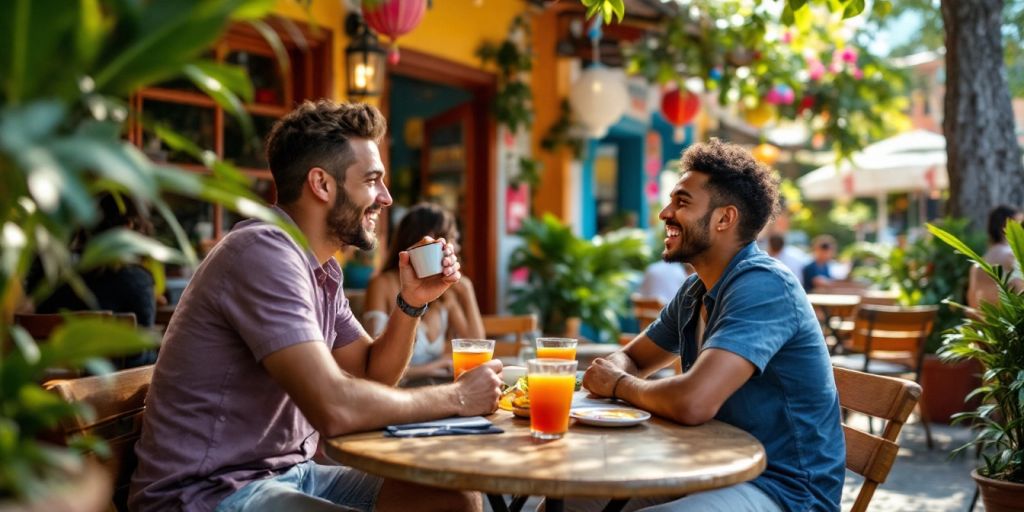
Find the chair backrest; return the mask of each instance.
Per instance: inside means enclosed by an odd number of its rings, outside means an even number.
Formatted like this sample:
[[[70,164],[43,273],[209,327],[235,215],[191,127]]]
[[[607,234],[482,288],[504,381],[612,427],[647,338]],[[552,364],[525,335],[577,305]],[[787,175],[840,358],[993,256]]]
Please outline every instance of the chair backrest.
[[[631,298],[633,314],[638,322],[640,331],[645,330],[659,315],[664,306],[660,299],[653,297],[645,297],[634,294]]]
[[[856,351],[873,353],[878,352],[901,352],[915,358],[922,353],[924,344],[932,330],[938,308],[937,306],[922,306],[906,307],[865,304],[858,307],[853,329],[848,348]]]
[[[885,424],[881,436],[865,432],[843,424],[846,443],[846,467],[865,478],[851,511],[860,512],[866,510],[876,488],[885,481],[896,458],[898,451],[897,436],[920,398],[921,386],[909,380],[870,374],[834,367],[834,374],[841,407],[884,420]]]
[[[95,412],[94,419],[76,416],[61,425],[65,439],[78,434],[89,434],[106,440],[110,449],[111,457],[101,462],[114,478],[114,505],[117,510],[126,510],[128,487],[132,473],[137,465],[134,446],[141,434],[145,402],[153,372],[153,366],[145,366],[116,372],[109,375],[49,381],[43,386],[67,401],[88,404]]]
[[[538,320],[536,315],[530,314],[526,315],[486,315],[482,317],[484,328],[485,336],[497,338],[504,336],[514,336],[514,342],[498,339],[495,344],[494,357],[517,357],[527,335],[536,332],[538,328]]]
[[[14,323],[22,327],[36,340],[47,340],[55,329],[63,324],[68,316],[81,317],[87,317],[110,318],[114,314],[110,311],[78,311],[74,312],[39,314],[15,314]]]

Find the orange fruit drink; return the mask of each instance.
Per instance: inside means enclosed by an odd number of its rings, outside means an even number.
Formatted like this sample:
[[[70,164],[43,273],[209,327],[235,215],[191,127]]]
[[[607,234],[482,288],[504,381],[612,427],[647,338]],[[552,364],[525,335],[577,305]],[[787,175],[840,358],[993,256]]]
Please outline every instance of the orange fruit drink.
[[[577,361],[557,359],[530,359],[528,363],[528,385],[530,410],[531,433],[535,438],[548,440],[561,438],[568,430],[569,416],[575,385]]]
[[[456,380],[461,374],[474,368],[491,360],[493,356],[494,344],[494,340],[478,339],[452,339],[453,374]]]
[[[547,338],[543,337],[537,339],[536,357],[540,359],[546,358],[553,359],[576,360],[576,352],[577,340],[572,338]]]

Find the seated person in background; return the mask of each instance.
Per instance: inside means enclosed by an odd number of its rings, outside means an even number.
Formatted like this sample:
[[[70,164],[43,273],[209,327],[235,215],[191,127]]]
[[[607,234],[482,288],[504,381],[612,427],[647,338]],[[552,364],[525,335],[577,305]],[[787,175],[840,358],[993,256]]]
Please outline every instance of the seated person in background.
[[[278,226],[254,219],[236,224],[201,263],[186,289],[167,328],[147,399],[141,437],[134,448],[139,460],[131,482],[129,509],[235,512],[334,510],[387,511],[482,510],[480,494],[440,489],[370,475],[346,466],[317,464],[311,459],[321,438],[379,429],[388,425],[493,413],[498,405],[501,363],[493,360],[470,371],[454,383],[413,390],[395,389],[411,357],[416,327],[429,304],[460,279],[459,262],[443,239],[442,274],[420,279],[413,273],[407,252],[399,253],[399,290],[392,298],[398,306],[380,337],[370,338],[354,317],[344,296],[341,269],[333,255],[348,244],[368,251],[376,245],[375,226],[379,213],[393,201],[384,183],[385,170],[377,147],[387,128],[382,114],[370,105],[307,101],[275,123],[267,140],[267,158],[278,194],[277,212],[301,231],[308,243],[304,248]]]
[[[813,260],[802,268],[802,284],[806,292],[819,291],[829,288],[833,283],[833,277],[831,267],[834,261],[837,246],[835,238],[828,234],[816,236],[812,241]]]
[[[421,320],[416,332],[416,340],[411,361],[404,378],[407,383],[423,383],[435,379],[451,379],[450,338],[484,338],[484,329],[472,282],[464,276],[435,302]],[[392,238],[390,250],[381,270],[369,281],[362,324],[371,336],[377,336],[383,331],[394,308],[394,298],[400,288],[399,271],[399,253],[417,243],[424,237],[446,238],[457,255],[459,233],[453,216],[437,204],[422,203],[410,208],[400,222]]]
[[[685,425],[697,425],[715,419],[743,429],[759,440],[766,449],[766,471],[750,482],[676,498],[630,500],[630,507],[662,504],[653,510],[748,512],[839,510],[845,471],[845,448],[837,391],[824,337],[807,297],[790,271],[759,249],[754,239],[777,208],[778,190],[771,171],[738,146],[713,140],[689,147],[681,159],[681,176],[660,216],[668,230],[663,259],[690,263],[696,269],[657,320],[623,349],[593,363],[584,374],[583,386],[597,396],[616,398]],[[683,374],[653,381],[645,378],[681,357]],[[590,503],[566,502],[567,510],[591,510]]]
[[[660,260],[648,265],[644,272],[642,281],[635,293],[642,297],[653,297],[659,299],[663,305],[669,303],[689,274],[687,265],[675,262]]]
[[[1024,290],[1024,279],[1011,249],[1005,238],[1005,231],[1006,223],[1011,220],[1020,221],[1022,217],[1021,212],[1014,208],[1003,205],[992,208],[988,216],[987,229],[989,247],[983,256],[986,262],[995,265],[1000,265],[1005,273],[1012,273],[1010,284],[1016,291]],[[972,265],[969,276],[967,298],[968,306],[973,309],[977,309],[982,302],[995,303],[999,301],[999,292],[996,284],[978,265]]]
[[[786,244],[785,235],[781,233],[772,233],[768,239],[768,254],[783,263],[797,278],[803,287],[804,284],[803,279],[803,270],[809,262],[809,257],[801,250],[795,247]]]
[[[99,268],[85,272],[81,276],[87,288],[95,297],[95,307],[91,307],[67,284],[62,285],[36,306],[35,313],[59,313],[63,311],[86,311],[95,309],[120,313],[134,313],[138,327],[150,327],[154,324],[157,302],[154,287],[154,278],[143,266],[136,264],[124,264]],[[129,197],[116,197],[111,194],[105,194],[98,200],[102,218],[95,227],[77,233],[71,244],[71,251],[80,255],[90,240],[108,230],[118,228],[134,230],[144,235],[151,235],[152,226],[146,217]],[[151,364],[156,360],[156,350],[150,350],[137,355],[119,359],[115,361],[119,367],[125,368]],[[30,279],[30,290],[42,276],[37,271]]]

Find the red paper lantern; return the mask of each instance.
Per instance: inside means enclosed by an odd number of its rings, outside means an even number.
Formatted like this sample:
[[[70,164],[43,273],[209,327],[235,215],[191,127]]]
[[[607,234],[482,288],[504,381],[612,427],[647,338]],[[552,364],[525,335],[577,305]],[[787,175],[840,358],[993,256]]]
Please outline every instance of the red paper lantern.
[[[700,100],[699,96],[688,90],[682,89],[674,89],[664,94],[661,104],[661,109],[662,113],[668,121],[676,127],[676,134],[675,138],[677,143],[682,143],[682,127],[691,122],[699,111],[700,107]]]
[[[389,63],[393,65],[398,63],[399,59],[398,47],[396,42],[397,38],[409,32],[418,26],[421,22],[426,9],[426,0],[383,0],[371,7],[364,1],[362,10],[365,21],[378,34],[386,36],[391,40],[391,46],[388,57]]]

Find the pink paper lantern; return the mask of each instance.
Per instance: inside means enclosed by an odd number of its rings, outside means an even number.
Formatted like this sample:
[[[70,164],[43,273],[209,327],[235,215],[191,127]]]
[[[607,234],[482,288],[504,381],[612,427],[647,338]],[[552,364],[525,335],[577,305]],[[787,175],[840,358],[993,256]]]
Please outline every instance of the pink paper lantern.
[[[426,0],[383,0],[371,7],[367,3],[363,3],[362,12],[367,25],[380,35],[387,36],[391,42],[388,58],[389,63],[393,65],[398,63],[400,57],[397,45],[397,38],[411,31],[419,25],[425,13],[426,7]]]

